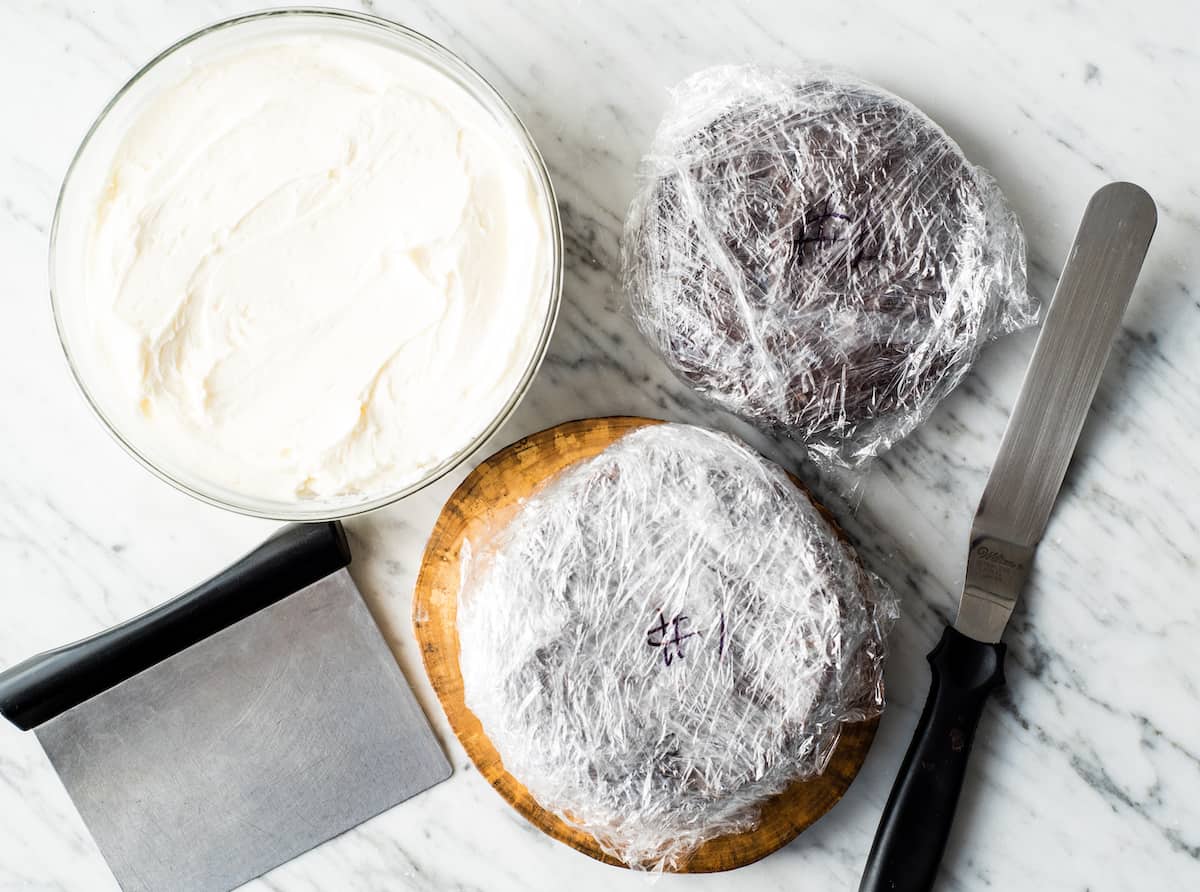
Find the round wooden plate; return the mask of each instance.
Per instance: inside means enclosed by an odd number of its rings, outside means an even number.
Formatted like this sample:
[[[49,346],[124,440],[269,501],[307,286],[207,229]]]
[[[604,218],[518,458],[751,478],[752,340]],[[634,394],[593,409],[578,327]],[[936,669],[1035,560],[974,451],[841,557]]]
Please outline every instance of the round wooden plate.
[[[414,595],[413,620],[425,667],[453,729],[482,776],[526,819],[549,835],[602,862],[625,866],[601,850],[593,837],[540,807],[524,785],[504,769],[501,759],[475,715],[465,705],[459,662],[460,649],[456,621],[457,595],[460,581],[459,554],[462,542],[494,523],[503,523],[536,488],[551,475],[580,460],[594,456],[624,434],[639,427],[662,422],[636,417],[610,417],[565,423],[523,439],[488,458],[467,477],[444,505],[424,553]],[[781,848],[828,811],[841,797],[861,767],[877,728],[878,719],[845,727],[825,773],[816,778],[797,782],[780,794],[764,802],[757,828],[713,839],[699,847],[676,871],[690,873],[723,871],[750,864]]]

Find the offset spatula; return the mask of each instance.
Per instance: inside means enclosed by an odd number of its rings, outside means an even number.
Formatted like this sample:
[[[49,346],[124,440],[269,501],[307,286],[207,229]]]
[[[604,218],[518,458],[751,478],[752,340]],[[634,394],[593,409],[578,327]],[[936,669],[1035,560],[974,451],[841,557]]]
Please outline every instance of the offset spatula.
[[[965,582],[957,617],[928,657],[932,672],[931,691],[884,811],[867,863],[860,892],[915,892],[932,888],[951,826],[975,730],[988,695],[1003,683],[1004,644],[999,642],[1028,575],[1156,225],[1156,208],[1148,193],[1131,183],[1114,183],[1100,189],[1090,201],[1049,309],[972,527]]]
[[[450,776],[450,767],[346,568],[351,556],[340,523],[291,525],[220,574],[174,600],[93,637],[32,658],[0,674],[0,713],[19,728],[34,731],[123,890],[223,892],[251,879]]]

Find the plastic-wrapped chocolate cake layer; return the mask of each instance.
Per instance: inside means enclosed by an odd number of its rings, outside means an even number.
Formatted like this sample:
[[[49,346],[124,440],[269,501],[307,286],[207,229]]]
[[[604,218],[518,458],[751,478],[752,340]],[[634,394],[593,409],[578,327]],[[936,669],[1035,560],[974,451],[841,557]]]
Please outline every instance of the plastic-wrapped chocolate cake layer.
[[[579,462],[549,481],[503,527],[464,547],[458,622],[465,698],[509,770],[545,808],[592,834],[609,853],[638,869],[672,868],[705,840],[754,827],[761,802],[795,780],[821,773],[837,741],[841,724],[875,716],[881,708],[885,637],[896,617],[895,598],[862,565],[828,520],[784,472],[732,437],[684,425],[664,424],[632,431],[594,458]]]
[[[641,187],[627,218],[623,248],[626,286],[638,326],[678,375],[722,406],[768,428],[781,429],[807,443],[815,460],[828,466],[856,467],[909,433],[966,374],[986,339],[1032,324],[1037,310],[1026,291],[1024,240],[1018,223],[990,175],[970,162],[939,127],[911,104],[863,81],[827,72],[721,67],[700,72],[681,84],[640,169]]]

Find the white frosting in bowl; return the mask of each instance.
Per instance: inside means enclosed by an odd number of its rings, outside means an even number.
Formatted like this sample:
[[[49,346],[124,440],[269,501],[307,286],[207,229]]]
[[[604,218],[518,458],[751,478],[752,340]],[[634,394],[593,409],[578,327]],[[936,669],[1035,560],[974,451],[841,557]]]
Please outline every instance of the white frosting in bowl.
[[[182,75],[150,91],[127,120],[88,182],[81,182],[72,212],[82,216],[80,296],[58,313],[79,316],[63,333],[86,391],[122,437],[151,464],[236,494],[273,502],[376,497],[418,481],[468,446],[508,405],[536,360],[553,298],[553,214],[526,147],[504,123],[449,75],[395,48],[343,32],[263,37],[190,62]]]

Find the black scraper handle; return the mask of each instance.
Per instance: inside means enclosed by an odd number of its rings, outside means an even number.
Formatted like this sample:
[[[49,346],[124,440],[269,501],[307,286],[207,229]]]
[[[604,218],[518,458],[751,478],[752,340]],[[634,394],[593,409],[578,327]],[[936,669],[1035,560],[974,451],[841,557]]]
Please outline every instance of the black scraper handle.
[[[0,715],[22,730],[29,730],[349,564],[350,550],[340,522],[288,525],[224,571],[191,590],[136,617],[93,636],[35,656],[0,674]]]
[[[988,695],[1004,683],[1003,664],[1005,644],[979,642],[948,626],[939,643],[928,656],[932,675],[930,694],[886,805],[866,865],[859,892],[927,892],[932,888],[950,831],[975,731]]]

